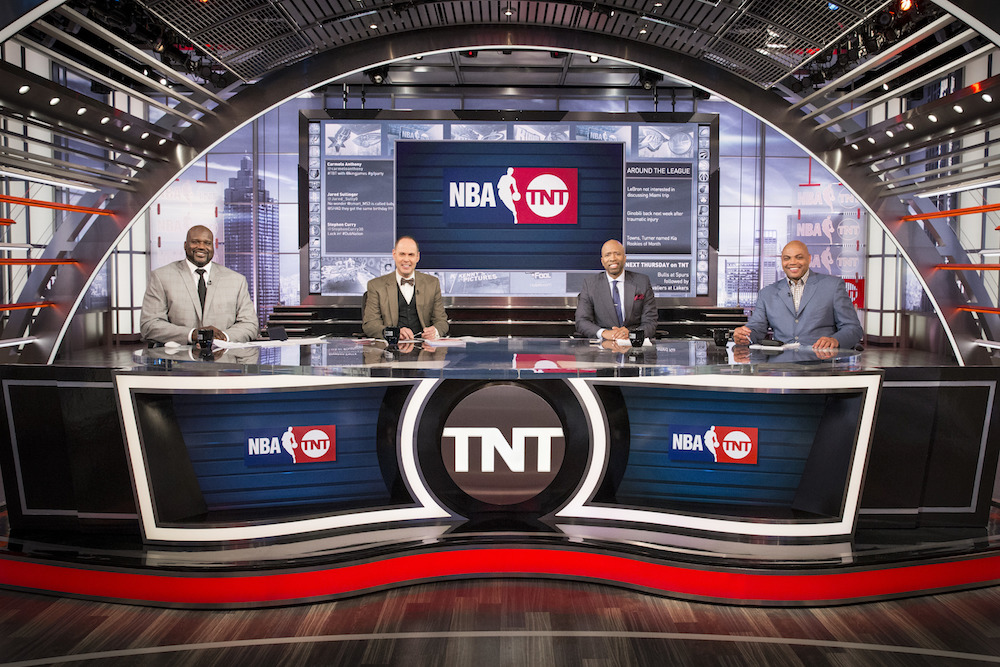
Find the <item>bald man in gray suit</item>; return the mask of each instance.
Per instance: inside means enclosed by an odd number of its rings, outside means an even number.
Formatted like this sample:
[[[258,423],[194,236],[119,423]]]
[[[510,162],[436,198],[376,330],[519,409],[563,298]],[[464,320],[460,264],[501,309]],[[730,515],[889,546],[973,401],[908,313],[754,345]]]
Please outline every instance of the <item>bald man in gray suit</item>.
[[[214,253],[214,236],[209,228],[198,225],[188,231],[184,245],[186,258],[159,268],[151,273],[143,301],[139,332],[144,340],[159,343],[173,342],[183,344],[194,343],[198,329],[209,329],[213,331],[215,339],[234,342],[245,342],[258,338],[259,324],[244,276],[223,266],[211,263]],[[204,290],[204,305],[202,305],[199,289]]]

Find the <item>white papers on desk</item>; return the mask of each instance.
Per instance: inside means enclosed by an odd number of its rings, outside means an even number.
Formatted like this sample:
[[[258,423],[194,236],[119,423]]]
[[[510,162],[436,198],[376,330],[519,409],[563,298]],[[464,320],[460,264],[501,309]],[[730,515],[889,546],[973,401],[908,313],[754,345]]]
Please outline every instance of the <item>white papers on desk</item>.
[[[423,340],[423,347],[426,349],[430,348],[451,347],[466,347],[466,341],[461,338],[438,338],[434,339]]]
[[[757,350],[778,352],[787,350],[798,349],[802,345],[798,342],[791,342],[780,346],[756,344],[749,345],[749,349]]]

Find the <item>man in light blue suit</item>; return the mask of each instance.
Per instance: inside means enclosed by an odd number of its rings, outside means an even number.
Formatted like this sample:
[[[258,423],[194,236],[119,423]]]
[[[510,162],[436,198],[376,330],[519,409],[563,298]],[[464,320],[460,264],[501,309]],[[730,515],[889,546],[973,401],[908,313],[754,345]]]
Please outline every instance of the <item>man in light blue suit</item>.
[[[810,255],[806,246],[801,241],[792,241],[783,248],[781,260],[785,278],[763,288],[746,326],[737,327],[732,334],[736,345],[747,345],[761,342],[771,327],[775,339],[787,343],[799,343],[804,346],[811,345],[814,349],[840,348],[852,348],[860,342],[863,332],[857,313],[841,278],[809,271]]]

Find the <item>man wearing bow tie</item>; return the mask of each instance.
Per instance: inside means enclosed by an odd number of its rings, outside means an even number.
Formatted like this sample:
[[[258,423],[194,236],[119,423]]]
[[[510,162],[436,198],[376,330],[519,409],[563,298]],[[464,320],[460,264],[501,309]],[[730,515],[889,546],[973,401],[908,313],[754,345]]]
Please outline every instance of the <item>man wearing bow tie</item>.
[[[143,301],[140,322],[140,330],[143,340],[154,343],[174,342],[184,344],[195,342],[197,329],[211,329],[216,340],[239,342],[251,341],[259,336],[259,325],[245,277],[223,266],[212,263],[214,255],[214,236],[210,229],[200,224],[188,229],[184,244],[185,258],[162,267],[151,273]]]
[[[365,335],[372,338],[382,338],[384,327],[400,327],[400,341],[419,337],[429,340],[448,335],[448,322],[443,303],[439,281],[433,276],[415,271],[420,256],[418,245],[413,238],[406,236],[399,238],[391,254],[397,269],[393,272],[370,280],[367,287],[367,298],[363,315],[363,330]]]
[[[625,253],[622,244],[615,240],[609,240],[602,246],[601,261],[606,271],[587,278],[579,295],[575,318],[577,331],[590,338],[605,340],[628,339],[630,329],[643,329],[646,339],[654,340],[658,315],[655,298],[649,278],[643,274],[625,270]]]

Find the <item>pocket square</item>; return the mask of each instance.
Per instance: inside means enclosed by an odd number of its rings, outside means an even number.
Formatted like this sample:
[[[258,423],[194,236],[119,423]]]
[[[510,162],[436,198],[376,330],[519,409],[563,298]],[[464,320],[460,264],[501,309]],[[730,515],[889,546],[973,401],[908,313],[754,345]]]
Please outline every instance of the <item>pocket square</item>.
[[[634,298],[634,301],[644,300],[644,294],[636,294]]]

